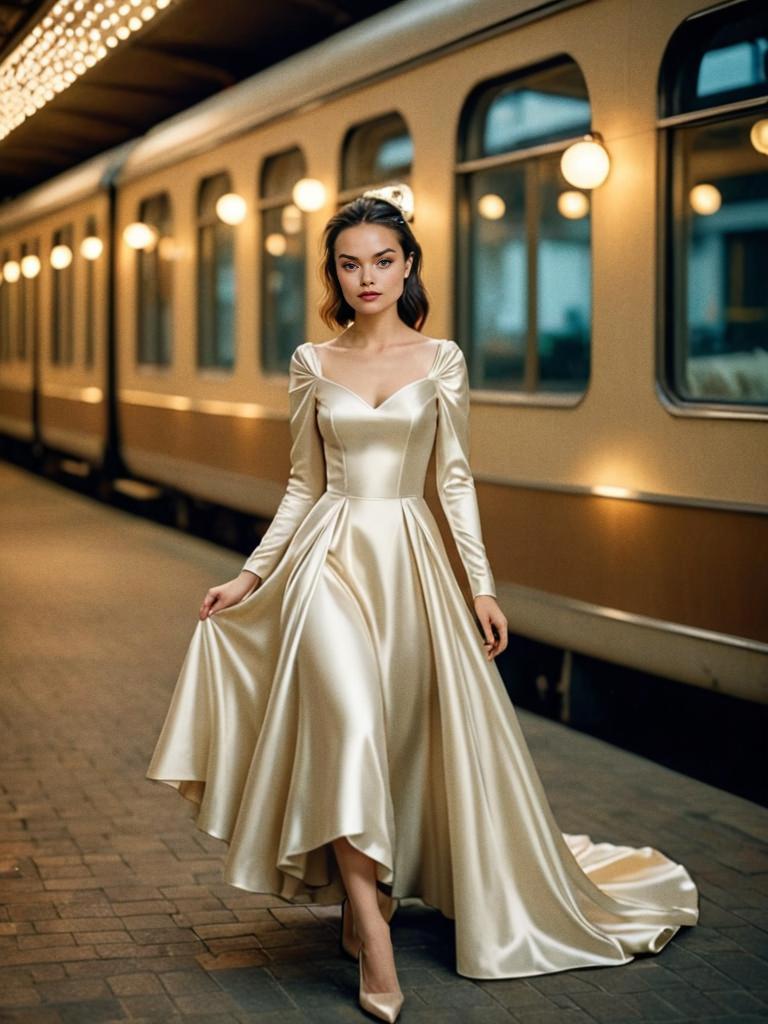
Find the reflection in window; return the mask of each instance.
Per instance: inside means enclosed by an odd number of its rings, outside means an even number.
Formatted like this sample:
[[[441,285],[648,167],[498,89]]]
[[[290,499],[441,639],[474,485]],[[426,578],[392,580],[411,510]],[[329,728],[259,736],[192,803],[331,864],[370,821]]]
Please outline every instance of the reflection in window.
[[[292,149],[266,158],[262,169],[260,187],[261,291],[261,365],[266,371],[287,372],[293,350],[305,340],[306,320],[305,279],[306,275],[306,215],[293,203],[292,190],[297,181],[305,175],[305,161],[300,149]]]
[[[667,211],[669,247],[667,251],[665,375],[668,389],[687,402],[751,405],[768,403],[768,295],[765,288],[765,267],[768,263],[768,81],[766,77],[768,26],[764,5],[747,2],[684,22],[672,38],[662,68],[660,101],[662,113],[675,121],[664,127],[669,178]],[[729,104],[728,111],[713,116],[710,107]]]
[[[563,149],[590,129],[590,107],[582,74],[572,61],[560,58],[534,70],[481,85],[468,100],[462,119],[458,172],[459,226],[457,299],[461,337],[466,350],[472,387],[513,391],[570,393],[584,390],[589,376],[591,308],[590,196],[567,184],[558,167]]]
[[[198,366],[230,369],[234,367],[235,347],[235,284],[234,251],[235,227],[220,220],[216,212],[216,202],[223,195],[231,191],[228,173],[222,173],[205,179],[201,182],[198,199]]]
[[[540,88],[511,85],[496,96],[489,106],[483,127],[482,142],[483,155],[495,154],[563,137],[568,138],[574,134],[574,126],[580,124],[589,125],[590,117],[589,102],[584,98],[546,92]]]
[[[70,224],[54,232],[52,243],[52,257],[54,249],[61,256],[59,264],[50,266],[52,295],[51,312],[51,363],[58,365],[71,365],[74,360],[74,307],[73,296],[74,274],[73,251],[73,229]]]
[[[703,55],[699,69],[696,92],[699,97],[711,97],[717,94],[729,93],[761,86],[764,91],[766,87],[766,58],[768,47],[766,39],[762,38],[713,49]]]
[[[353,127],[347,132],[342,149],[342,167],[340,195],[344,203],[367,188],[398,182],[408,182],[413,160],[413,146],[409,130],[402,116],[395,111]]]
[[[141,201],[138,219],[156,230],[156,239],[150,248],[137,251],[138,299],[138,320],[137,359],[140,364],[163,366],[171,364],[172,354],[172,287],[174,250],[173,229],[170,199],[166,192]]]

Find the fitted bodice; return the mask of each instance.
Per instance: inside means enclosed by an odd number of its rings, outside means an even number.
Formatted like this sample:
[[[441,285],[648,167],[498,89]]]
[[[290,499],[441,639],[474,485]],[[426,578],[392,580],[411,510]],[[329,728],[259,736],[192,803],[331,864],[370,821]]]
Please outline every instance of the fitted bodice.
[[[427,469],[436,432],[437,408],[434,382],[429,377],[399,390],[381,405],[374,408],[347,389],[329,380],[320,380],[316,394],[318,427],[323,440],[326,465],[327,489],[335,493],[364,498],[393,498],[423,495]]]
[[[291,436],[291,470],[286,491],[267,533],[243,567],[264,579],[301,525],[322,518],[334,503],[357,499],[399,501],[419,506],[421,515],[426,515],[425,479],[434,448],[437,491],[470,581],[473,594],[495,594],[493,578],[483,543],[477,498],[469,462],[469,392],[467,368],[462,351],[453,339],[440,339],[432,366],[424,376],[403,385],[374,407],[350,388],[323,375],[321,360],[310,341],[297,346],[291,361],[289,383]]]
[[[396,498],[423,495],[428,464],[435,439],[437,420],[436,386],[431,370],[427,375],[402,386],[375,407],[346,386],[323,376],[318,355],[310,345],[310,357],[318,377],[316,389],[317,424],[323,443],[326,467],[327,490],[333,493],[362,498]]]

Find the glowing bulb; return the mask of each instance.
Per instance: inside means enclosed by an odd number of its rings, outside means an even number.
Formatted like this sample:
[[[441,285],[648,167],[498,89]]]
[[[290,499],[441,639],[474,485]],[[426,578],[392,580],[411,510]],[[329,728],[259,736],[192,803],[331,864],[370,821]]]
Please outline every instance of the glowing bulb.
[[[306,177],[297,181],[292,190],[293,201],[300,210],[307,212],[318,210],[325,204],[326,190],[324,185],[320,180]]]
[[[102,253],[103,249],[103,242],[98,236],[88,236],[82,239],[80,247],[80,252],[83,257],[88,260],[97,260]]]
[[[142,222],[133,222],[125,227],[123,234],[123,239],[130,248],[137,250],[151,250],[156,245],[158,238],[158,234],[157,230],[149,225]]]
[[[59,270],[67,268],[72,263],[73,255],[71,248],[65,244],[60,244],[53,247],[50,254],[50,262],[52,267]]]
[[[722,197],[720,192],[714,185],[707,183],[703,183],[693,187],[689,194],[689,199],[691,206],[696,213],[703,216],[711,215],[718,211],[722,204]]]
[[[587,215],[590,206],[589,199],[583,192],[569,190],[560,193],[557,199],[557,208],[560,214],[565,218],[574,220],[582,218]]]
[[[750,140],[755,150],[763,154],[768,154],[768,119],[761,119],[754,123],[750,132]]]
[[[245,201],[243,197],[235,193],[226,193],[217,200],[215,206],[216,213],[220,220],[229,225],[236,225],[241,223],[245,218],[247,209]]]
[[[488,193],[480,197],[477,202],[478,213],[484,218],[490,220],[497,220],[504,216],[506,209],[506,205],[502,197],[496,194]]]
[[[602,185],[607,177],[610,167],[610,160],[607,152],[600,142],[591,136],[587,136],[581,141],[573,144],[566,149],[562,155],[560,164],[561,172],[568,183],[579,189],[593,189]]]
[[[10,260],[5,262],[2,269],[4,280],[10,283],[14,283],[18,281],[21,273],[20,264],[14,260]]]
[[[267,251],[272,256],[277,257],[282,256],[285,252],[287,248],[287,241],[284,235],[278,232],[273,232],[266,236],[264,244]]]
[[[25,255],[21,260],[20,269],[23,276],[28,279],[33,279],[39,274],[41,267],[41,262],[38,256],[33,254]]]

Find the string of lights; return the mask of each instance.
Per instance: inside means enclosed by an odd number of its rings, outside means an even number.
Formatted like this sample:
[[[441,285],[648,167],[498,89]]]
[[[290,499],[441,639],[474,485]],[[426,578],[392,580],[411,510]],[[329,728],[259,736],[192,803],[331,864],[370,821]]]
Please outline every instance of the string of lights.
[[[6,136],[65,90],[118,46],[144,27],[158,13],[179,0],[58,0],[47,15],[23,38],[19,44],[0,65],[0,140]]]

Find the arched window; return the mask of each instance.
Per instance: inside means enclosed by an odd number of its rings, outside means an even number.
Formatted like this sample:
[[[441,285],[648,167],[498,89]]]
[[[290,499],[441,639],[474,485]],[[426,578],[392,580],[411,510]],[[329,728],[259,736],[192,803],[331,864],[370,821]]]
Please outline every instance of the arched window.
[[[97,309],[97,302],[95,278],[95,261],[91,259],[83,259],[85,291],[84,300],[84,325],[85,329],[84,342],[84,367],[89,368],[94,365],[95,357],[95,340]],[[96,237],[98,232],[96,218],[90,215],[86,221],[84,237]]]
[[[558,168],[564,148],[590,130],[591,114],[585,81],[579,67],[567,56],[559,56],[537,67],[482,83],[468,98],[460,120],[457,173],[457,326],[467,357],[472,387],[527,393],[571,393],[584,391],[589,376],[591,324],[591,243],[589,195],[571,188]]]
[[[56,365],[71,365],[74,360],[74,299],[73,230],[72,225],[67,225],[54,232],[52,243],[52,254],[56,247],[61,247],[60,252],[69,251],[69,258],[57,266],[52,264],[50,271],[52,279],[51,328],[51,362]]]
[[[152,248],[137,251],[138,307],[137,360],[141,364],[164,366],[170,365],[172,357],[172,292],[174,247],[171,202],[166,192],[142,200],[139,210],[139,220],[155,229],[157,239]]]
[[[768,261],[768,8],[762,0],[743,0],[686,19],[672,36],[662,64],[659,91],[661,156],[666,184],[663,267],[664,326],[661,371],[665,391],[688,408],[716,405],[737,408],[768,405],[768,293],[765,286]]]
[[[222,173],[203,179],[198,194],[198,337],[197,359],[199,367],[233,369],[235,355],[235,283],[234,250],[235,227],[220,220],[216,210],[217,199],[231,191],[229,174]]]
[[[342,147],[341,185],[338,196],[340,205],[352,199],[366,189],[400,181],[408,183],[411,172],[413,156],[413,146],[409,130],[402,116],[395,111],[351,127],[347,132]]]
[[[18,313],[17,356],[19,360],[26,361],[35,349],[38,319],[39,297],[39,273],[31,277],[21,276],[18,284],[20,291]],[[39,258],[39,239],[23,242],[21,246],[21,260],[28,256],[35,256]]]
[[[261,311],[261,365],[266,371],[287,372],[293,350],[305,340],[306,322],[306,215],[293,203],[292,190],[297,181],[306,175],[304,157],[297,147],[271,156],[263,162],[260,180],[260,232],[261,244],[260,279]]]

